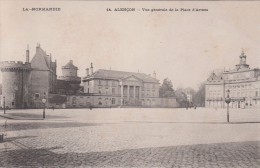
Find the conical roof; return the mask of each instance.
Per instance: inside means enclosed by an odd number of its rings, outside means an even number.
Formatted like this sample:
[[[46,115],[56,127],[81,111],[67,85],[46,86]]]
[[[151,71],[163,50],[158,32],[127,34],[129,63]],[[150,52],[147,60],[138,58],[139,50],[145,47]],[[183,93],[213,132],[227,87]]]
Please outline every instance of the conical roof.
[[[73,66],[73,61],[71,59],[66,65],[61,68],[70,69],[78,69],[74,64]]]

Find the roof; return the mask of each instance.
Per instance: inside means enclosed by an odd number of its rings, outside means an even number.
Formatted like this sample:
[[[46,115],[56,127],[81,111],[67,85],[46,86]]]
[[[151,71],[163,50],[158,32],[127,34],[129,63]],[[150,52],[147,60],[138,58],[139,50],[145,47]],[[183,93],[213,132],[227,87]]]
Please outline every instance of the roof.
[[[99,69],[93,73],[94,74],[88,77],[91,78],[97,78],[112,79],[119,80],[132,76],[136,76],[134,77],[138,78],[144,82],[159,83],[159,80],[158,80],[154,78],[149,75],[143,73],[129,72],[122,71],[110,70]]]
[[[207,80],[209,81],[212,80],[223,80],[223,74],[222,73],[218,75],[217,75],[213,72]]]
[[[73,66],[73,61],[71,59],[66,65],[61,68],[77,69],[78,69],[74,64]]]
[[[53,70],[53,68],[56,68],[56,63],[51,61],[51,56],[47,55],[45,51],[38,45],[36,48],[36,52],[34,56],[31,61],[31,67],[34,68],[42,70]]]

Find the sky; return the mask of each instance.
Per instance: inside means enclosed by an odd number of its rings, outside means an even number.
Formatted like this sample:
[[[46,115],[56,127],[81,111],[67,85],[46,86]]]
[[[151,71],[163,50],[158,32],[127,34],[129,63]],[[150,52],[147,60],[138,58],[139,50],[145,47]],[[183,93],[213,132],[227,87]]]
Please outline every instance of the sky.
[[[232,69],[238,63],[242,48],[247,56],[247,62],[251,68],[260,67],[260,49],[259,45],[260,29],[260,2],[255,1],[247,2],[243,1],[235,2],[206,2],[202,1],[192,2],[171,2],[167,1],[159,2],[115,2],[53,1],[43,1],[39,2],[33,1],[0,1],[0,61],[25,61],[25,52],[28,43],[30,51],[30,59],[35,53],[36,46],[39,42],[42,49],[52,54],[52,58],[57,60],[58,65],[57,69],[59,77],[61,73],[61,67],[71,60],[79,68],[78,75],[83,78],[86,74],[85,69],[90,67],[92,61],[95,69],[108,69],[151,74],[155,71],[160,82],[167,77],[172,81],[174,88],[181,87],[191,87],[196,89],[201,82],[205,81],[211,72],[216,69]],[[208,12],[143,12],[142,8],[152,9],[167,8],[187,9],[198,8],[208,9]],[[61,7],[61,12],[26,12],[22,9],[33,7]],[[108,12],[106,8],[135,8],[136,12],[124,12],[116,11]]]

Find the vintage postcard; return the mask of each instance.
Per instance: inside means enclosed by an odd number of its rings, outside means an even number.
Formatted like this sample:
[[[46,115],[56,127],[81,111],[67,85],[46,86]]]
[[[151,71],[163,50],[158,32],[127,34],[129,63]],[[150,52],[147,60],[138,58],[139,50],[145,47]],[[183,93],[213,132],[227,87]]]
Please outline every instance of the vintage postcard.
[[[154,167],[210,168],[239,167],[247,168],[260,167],[260,49],[259,45],[260,29],[260,1],[85,1],[81,0],[35,1],[10,0],[12,1],[0,1],[0,156],[0,167]]]

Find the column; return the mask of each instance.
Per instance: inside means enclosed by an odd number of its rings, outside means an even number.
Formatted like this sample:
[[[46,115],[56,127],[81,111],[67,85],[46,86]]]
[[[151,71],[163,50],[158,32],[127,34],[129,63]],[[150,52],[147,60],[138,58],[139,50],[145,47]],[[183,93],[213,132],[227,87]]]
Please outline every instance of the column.
[[[139,86],[139,98],[141,101],[141,93],[142,91],[141,86]]]
[[[130,89],[130,87],[131,86],[127,85],[127,100],[129,104],[129,99],[130,91],[129,93]]]
[[[136,104],[135,93],[135,86],[133,86],[133,91],[134,93],[133,94],[134,104]]]
[[[121,105],[123,105],[123,85],[121,83],[121,89],[120,87],[121,91]]]

